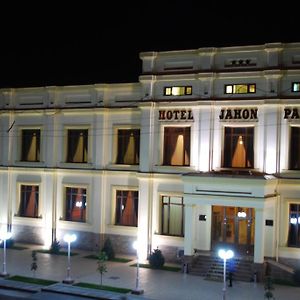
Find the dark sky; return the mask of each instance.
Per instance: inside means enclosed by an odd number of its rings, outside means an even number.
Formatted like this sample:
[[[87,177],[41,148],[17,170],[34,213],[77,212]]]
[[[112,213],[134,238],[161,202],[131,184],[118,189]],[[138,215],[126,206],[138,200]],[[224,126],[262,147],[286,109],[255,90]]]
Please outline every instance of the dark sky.
[[[137,82],[142,69],[139,53],[143,51],[157,51],[195,49],[203,47],[213,47],[262,44],[272,42],[300,42],[300,28],[299,5],[294,3],[280,2],[281,7],[274,2],[268,7],[263,7],[263,0],[257,3],[249,2],[240,2],[232,4],[226,1],[212,1],[204,5],[201,0],[196,1],[188,0],[148,1],[142,0],[133,2],[117,1],[112,0],[108,2],[94,0],[77,4],[73,2],[31,7],[14,6],[2,7],[0,19],[0,88],[59,85],[69,85],[122,82]]]

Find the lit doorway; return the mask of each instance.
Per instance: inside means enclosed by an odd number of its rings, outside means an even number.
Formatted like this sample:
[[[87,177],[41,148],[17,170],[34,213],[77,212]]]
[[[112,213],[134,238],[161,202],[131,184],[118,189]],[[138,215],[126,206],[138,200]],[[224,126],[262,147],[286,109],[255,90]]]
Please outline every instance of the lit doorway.
[[[242,255],[253,255],[254,245],[254,239],[255,213],[253,208],[220,206],[212,206],[212,250],[216,249],[222,246],[229,246],[233,249],[238,253]]]

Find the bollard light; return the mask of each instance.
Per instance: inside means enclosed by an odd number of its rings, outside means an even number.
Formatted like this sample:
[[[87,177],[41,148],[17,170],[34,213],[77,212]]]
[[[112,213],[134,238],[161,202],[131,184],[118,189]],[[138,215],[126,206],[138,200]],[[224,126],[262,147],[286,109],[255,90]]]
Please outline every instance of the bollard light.
[[[223,249],[219,250],[218,254],[221,259],[223,259],[224,264],[223,271],[223,286],[222,295],[223,293],[222,299],[225,300],[226,298],[226,261],[234,256],[234,252],[231,250],[226,250]]]
[[[71,284],[75,281],[71,278],[71,266],[70,255],[71,243],[75,241],[76,241],[77,238],[75,234],[66,234],[63,239],[68,245],[68,261],[67,272],[67,276],[63,281],[63,283]]]
[[[132,294],[134,294],[139,295],[144,293],[144,292],[141,288],[140,290],[139,283],[139,256],[140,246],[138,242],[139,241],[134,241],[133,246],[133,247],[136,251],[137,260],[136,277],[136,286],[134,290],[132,290]]]
[[[6,241],[10,239],[12,237],[12,233],[10,232],[5,231],[1,231],[0,234],[0,240],[4,241],[3,242],[3,270],[0,275],[2,277],[7,277],[8,275],[6,268]]]

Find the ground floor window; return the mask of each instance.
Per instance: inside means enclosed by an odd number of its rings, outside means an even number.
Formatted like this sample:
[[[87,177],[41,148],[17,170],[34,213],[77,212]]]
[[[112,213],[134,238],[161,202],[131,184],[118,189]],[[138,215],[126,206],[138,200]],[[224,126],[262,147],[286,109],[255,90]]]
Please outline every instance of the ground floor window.
[[[115,225],[130,226],[137,226],[138,214],[138,191],[122,190],[117,190],[116,193],[116,202],[115,221]]]
[[[184,210],[183,197],[167,196],[162,196],[162,201],[161,203],[162,207],[161,234],[165,235],[178,236],[184,236]]]
[[[85,222],[86,220],[86,211],[87,201],[86,190],[85,188],[75,187],[66,187],[66,201],[65,206],[66,204],[65,215],[65,220],[69,221],[80,222]]]
[[[288,246],[293,247],[300,247],[300,204],[290,204],[289,217],[289,231],[288,242]]]
[[[19,211],[18,215],[22,217],[28,217],[37,218],[38,216],[39,195],[39,186],[33,185],[21,185],[20,190],[20,198]]]

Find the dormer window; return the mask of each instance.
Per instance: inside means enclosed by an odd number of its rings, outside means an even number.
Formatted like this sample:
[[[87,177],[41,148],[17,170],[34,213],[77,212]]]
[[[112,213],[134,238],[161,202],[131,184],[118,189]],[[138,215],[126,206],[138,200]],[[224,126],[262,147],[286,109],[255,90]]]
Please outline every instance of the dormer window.
[[[256,84],[231,84],[229,85],[225,85],[225,94],[241,94],[256,93]]]
[[[192,95],[192,87],[190,86],[173,86],[171,87],[165,87],[164,90],[164,95],[167,96],[177,96]]]
[[[292,85],[292,92],[300,92],[300,82],[293,82]]]

